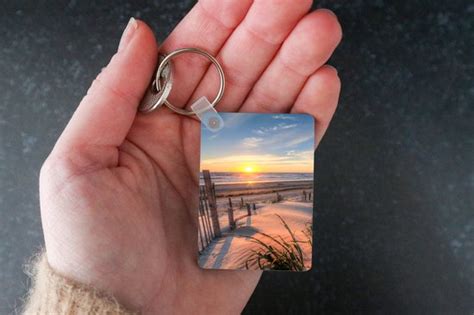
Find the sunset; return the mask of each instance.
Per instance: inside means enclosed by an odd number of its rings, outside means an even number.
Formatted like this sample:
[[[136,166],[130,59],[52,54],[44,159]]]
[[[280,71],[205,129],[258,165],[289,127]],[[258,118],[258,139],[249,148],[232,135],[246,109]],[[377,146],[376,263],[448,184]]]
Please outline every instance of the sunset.
[[[221,113],[225,123],[225,128],[216,133],[206,130],[202,131],[202,156],[201,169],[211,169],[216,172],[234,172],[257,173],[282,172],[309,173],[313,171],[313,153],[314,147],[313,118],[305,115],[265,115],[245,114],[241,113],[237,116],[227,113]]]
[[[224,122],[223,128],[216,132],[210,132],[205,125],[201,127],[200,203],[198,221],[199,266],[208,269],[235,269],[304,271],[311,267],[312,236],[311,232],[313,196],[314,122],[312,116],[296,114],[220,113]]]
[[[255,167],[251,166],[245,166],[243,170],[245,171],[243,172],[250,173],[251,173],[255,171]]]

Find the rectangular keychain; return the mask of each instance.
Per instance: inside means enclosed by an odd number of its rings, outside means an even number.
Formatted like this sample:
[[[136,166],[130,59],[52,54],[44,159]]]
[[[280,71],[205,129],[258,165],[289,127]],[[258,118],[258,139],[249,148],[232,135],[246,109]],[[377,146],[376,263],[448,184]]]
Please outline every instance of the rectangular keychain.
[[[184,48],[172,52],[161,59],[152,86],[140,104],[140,111],[149,112],[164,104],[177,113],[185,115],[196,115],[201,122],[201,146],[199,204],[196,210],[198,232],[198,263],[201,268],[209,269],[305,271],[311,269],[313,204],[314,120],[312,116],[304,114],[234,113],[218,113],[214,107],[222,97],[225,87],[224,72],[216,59],[204,50],[193,48]],[[170,68],[171,57],[188,52],[200,54],[208,58],[217,68],[221,82],[218,94],[211,104],[204,96],[191,105],[191,111],[175,107],[166,100],[172,85],[172,74]]]

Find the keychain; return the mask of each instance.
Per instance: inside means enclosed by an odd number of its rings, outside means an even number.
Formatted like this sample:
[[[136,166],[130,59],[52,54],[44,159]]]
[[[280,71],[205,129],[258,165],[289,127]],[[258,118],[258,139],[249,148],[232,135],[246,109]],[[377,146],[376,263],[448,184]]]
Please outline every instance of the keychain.
[[[222,98],[225,90],[225,74],[217,59],[204,50],[196,48],[182,48],[160,57],[155,76],[139,106],[139,112],[149,113],[164,105],[177,114],[188,116],[196,115],[201,123],[201,145],[199,203],[196,210],[198,233],[198,264],[204,269],[233,269],[305,271],[311,269],[312,243],[312,222],[313,206],[314,120],[312,116],[304,114],[218,113],[215,107]],[[221,82],[216,97],[211,102],[205,97],[201,97],[191,105],[191,111],[177,107],[167,100],[173,86],[172,58],[184,53],[197,53],[210,60],[216,68]]]
[[[216,59],[206,51],[196,48],[184,48],[173,51],[166,56],[161,56],[159,65],[156,71],[156,75],[139,106],[139,111],[148,113],[159,108],[164,104],[170,109],[178,114],[188,116],[195,115],[209,128],[214,131],[218,131],[222,126],[222,120],[218,114],[214,107],[221,99],[224,93],[225,87],[225,78],[223,69]],[[215,65],[219,75],[220,83],[219,89],[216,97],[211,103],[204,97],[200,99],[191,106],[192,111],[179,108],[171,104],[167,99],[171,91],[172,85],[171,59],[186,52],[191,53],[196,53],[206,57]]]

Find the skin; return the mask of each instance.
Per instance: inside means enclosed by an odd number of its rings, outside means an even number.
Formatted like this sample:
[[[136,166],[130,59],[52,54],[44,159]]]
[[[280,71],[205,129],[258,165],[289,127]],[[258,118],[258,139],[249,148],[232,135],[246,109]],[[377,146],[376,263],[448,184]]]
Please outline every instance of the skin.
[[[317,144],[321,140],[335,110],[340,90],[340,82],[335,69],[324,64],[341,40],[341,28],[334,14],[326,9],[308,13],[311,1],[236,1],[204,0],[197,3],[159,48],[151,30],[144,22],[134,21],[129,24],[120,42],[118,51],[93,83],[42,168],[40,179],[41,212],[48,260],[52,268],[64,276],[112,294],[127,308],[145,313],[180,314],[236,314],[241,312],[258,282],[261,271],[217,271],[200,269],[197,264],[197,240],[196,213],[198,197],[199,150],[200,126],[195,119],[175,114],[165,108],[146,115],[137,113],[137,106],[151,79],[159,51],[168,52],[181,47],[202,47],[218,58],[226,74],[227,91],[216,109],[220,111],[309,113],[315,117]],[[187,54],[174,59],[174,85],[170,100],[175,104],[189,104],[203,94],[212,100],[218,85],[218,76],[206,60],[196,55]]]

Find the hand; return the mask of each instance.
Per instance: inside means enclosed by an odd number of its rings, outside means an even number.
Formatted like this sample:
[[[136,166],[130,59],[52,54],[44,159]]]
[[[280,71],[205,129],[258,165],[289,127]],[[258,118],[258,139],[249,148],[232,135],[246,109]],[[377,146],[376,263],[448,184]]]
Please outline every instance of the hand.
[[[158,49],[153,33],[144,22],[131,20],[120,42],[118,51],[94,82],[43,166],[40,181],[41,209],[48,261],[53,268],[62,275],[113,294],[126,307],[146,313],[206,313],[229,314],[241,312],[258,282],[261,271],[216,271],[200,269],[197,264],[197,236],[196,215],[198,196],[199,150],[200,127],[196,120],[162,109],[147,115],[137,114],[137,106],[150,81],[157,61]],[[163,44],[161,50],[166,53],[181,47],[201,47],[216,56],[225,70],[227,81],[226,94],[216,108],[221,111],[310,113],[316,120],[316,138],[319,143],[335,110],[340,89],[340,82],[335,69],[324,65],[341,39],[341,28],[336,18],[330,11],[320,10],[307,14],[311,4],[307,1],[230,1],[207,0],[196,4]],[[217,91],[218,77],[203,57],[187,54],[174,60],[174,83],[171,100],[175,104],[184,104],[203,95],[212,98]]]

